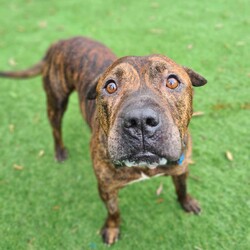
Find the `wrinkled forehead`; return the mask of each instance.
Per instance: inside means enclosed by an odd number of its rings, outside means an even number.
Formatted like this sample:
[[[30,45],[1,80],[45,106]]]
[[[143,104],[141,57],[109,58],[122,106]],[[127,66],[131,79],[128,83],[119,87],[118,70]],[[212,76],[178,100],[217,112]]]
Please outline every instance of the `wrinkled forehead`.
[[[161,55],[152,55],[150,56],[129,56],[120,58],[111,65],[104,75],[104,79],[111,77],[115,77],[119,79],[123,78],[141,76],[147,74],[152,77],[156,76],[156,74],[161,73],[174,73],[179,75],[182,77],[187,77],[185,70],[179,65],[169,58],[165,56]]]

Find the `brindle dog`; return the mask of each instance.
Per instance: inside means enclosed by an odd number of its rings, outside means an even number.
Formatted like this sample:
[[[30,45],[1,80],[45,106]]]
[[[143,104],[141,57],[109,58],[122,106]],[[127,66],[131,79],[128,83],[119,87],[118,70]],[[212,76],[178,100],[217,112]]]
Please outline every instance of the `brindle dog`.
[[[120,217],[118,206],[118,190],[130,183],[158,175],[171,175],[176,189],[178,200],[185,211],[197,214],[201,211],[198,202],[187,193],[186,181],[188,174],[188,162],[191,155],[191,139],[187,128],[192,115],[192,86],[202,86],[207,82],[204,78],[189,68],[183,67],[163,55],[155,55],[140,57],[125,57],[118,59],[106,46],[87,38],[78,37],[60,41],[50,47],[42,61],[30,69],[18,72],[0,72],[1,77],[26,78],[42,74],[47,100],[47,107],[48,115],[53,131],[55,150],[55,158],[60,162],[67,158],[67,152],[63,144],[61,128],[62,118],[67,106],[69,96],[74,89],[78,92],[81,111],[92,131],[91,152],[94,170],[97,178],[100,196],[107,208],[108,215],[101,232],[104,242],[110,245],[117,241],[119,235]]]

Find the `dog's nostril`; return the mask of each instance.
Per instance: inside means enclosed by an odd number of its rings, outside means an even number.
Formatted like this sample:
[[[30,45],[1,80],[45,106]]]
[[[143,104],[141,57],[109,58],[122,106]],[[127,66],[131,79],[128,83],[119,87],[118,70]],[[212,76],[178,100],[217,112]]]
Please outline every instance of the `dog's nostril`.
[[[128,129],[131,131],[147,130],[150,130],[151,132],[158,127],[159,123],[160,123],[160,119],[156,111],[155,111],[151,109],[134,109],[129,112],[125,113],[124,117],[123,118],[123,124],[124,128]]]
[[[137,123],[136,119],[131,119],[130,122],[130,127],[136,127],[137,125]]]
[[[148,117],[147,119],[146,117],[146,125],[152,127],[154,127],[158,125],[159,124],[158,120],[152,117]]]
[[[124,126],[127,128],[134,128],[138,126],[138,123],[136,119],[135,118],[131,118],[126,120],[125,121]]]

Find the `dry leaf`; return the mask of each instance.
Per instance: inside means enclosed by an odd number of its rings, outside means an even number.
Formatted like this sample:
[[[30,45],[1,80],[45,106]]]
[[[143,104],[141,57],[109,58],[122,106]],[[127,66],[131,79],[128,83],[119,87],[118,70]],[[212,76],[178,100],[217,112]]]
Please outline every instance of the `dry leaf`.
[[[244,103],[241,105],[241,109],[248,110],[250,110],[250,103]]]
[[[204,115],[204,112],[200,111],[196,111],[195,113],[194,111],[192,116],[195,117]]]
[[[159,187],[158,187],[156,191],[156,195],[158,196],[162,193],[163,189],[163,184],[161,183]]]
[[[35,240],[35,237],[32,238],[28,240],[28,244],[30,248],[28,249],[34,249],[33,244]]]
[[[164,30],[155,28],[154,28],[150,30],[151,33],[159,35],[164,33]]]
[[[25,28],[22,26],[18,26],[17,29],[17,31],[21,33],[25,31]]]
[[[226,151],[226,157],[229,161],[233,161],[233,156],[231,152],[230,151]]]
[[[66,28],[62,25],[58,26],[56,28],[57,31],[64,31],[65,29]]]
[[[41,118],[39,113],[35,114],[35,116],[33,117],[33,121],[35,124],[39,123]]]
[[[16,164],[14,164],[13,167],[14,169],[19,171],[23,170],[24,167]]]
[[[196,245],[194,249],[197,250],[202,250],[202,248],[197,246]]]
[[[187,45],[187,49],[191,50],[192,48],[193,50],[193,46],[194,45],[191,44]]]
[[[9,65],[12,66],[16,66],[17,64],[17,63],[14,58],[10,58],[8,61]]]
[[[236,46],[244,46],[245,44],[245,42],[243,41],[238,41],[236,44]]]
[[[45,151],[44,150],[40,150],[38,154],[38,157],[43,157],[45,153]]]
[[[152,8],[159,8],[159,3],[155,2],[154,1],[151,5]]]
[[[214,104],[212,107],[212,109],[218,111],[228,109],[232,109],[232,105],[228,103],[216,103],[218,104]]]
[[[46,28],[47,26],[47,21],[43,20],[39,22],[38,25],[40,28]]]
[[[223,24],[221,23],[219,23],[215,25],[216,30],[217,29],[219,29],[223,28]]]
[[[155,48],[154,47],[151,51],[151,54],[159,54],[159,50]]]
[[[9,130],[12,134],[13,133],[15,128],[14,124],[9,124]]]
[[[194,180],[196,181],[200,181],[200,178],[196,176],[190,174],[189,177]]]
[[[55,207],[54,205],[52,209],[55,210],[55,211],[60,209],[60,206],[59,205],[55,205]]]
[[[165,201],[164,200],[163,198],[160,198],[156,200],[157,203],[161,203]]]
[[[188,159],[188,164],[193,165],[195,164],[195,161],[191,160],[193,159]]]
[[[217,71],[222,73],[225,72],[225,68],[221,67],[219,67],[218,66]]]

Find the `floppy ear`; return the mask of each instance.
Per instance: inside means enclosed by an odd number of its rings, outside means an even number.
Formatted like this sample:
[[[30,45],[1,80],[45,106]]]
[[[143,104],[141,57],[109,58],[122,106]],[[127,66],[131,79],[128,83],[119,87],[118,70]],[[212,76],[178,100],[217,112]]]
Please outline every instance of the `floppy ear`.
[[[207,82],[207,80],[203,77],[191,69],[187,67],[183,66],[185,67],[183,67],[185,71],[186,71],[189,76],[193,86],[198,87],[205,85]]]
[[[86,94],[86,98],[89,100],[93,100],[96,99],[97,95],[96,89],[99,79],[99,77],[97,77],[90,85],[88,89]]]

